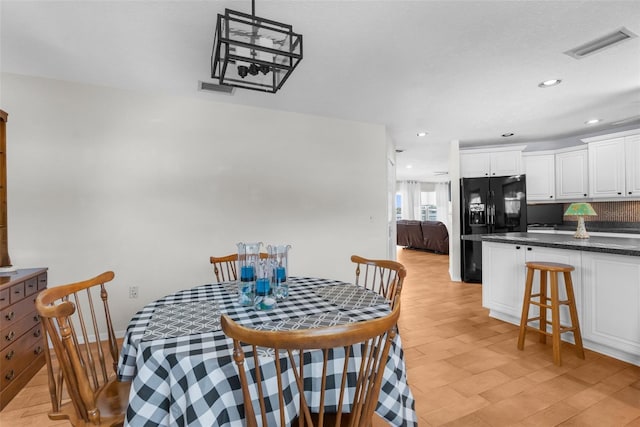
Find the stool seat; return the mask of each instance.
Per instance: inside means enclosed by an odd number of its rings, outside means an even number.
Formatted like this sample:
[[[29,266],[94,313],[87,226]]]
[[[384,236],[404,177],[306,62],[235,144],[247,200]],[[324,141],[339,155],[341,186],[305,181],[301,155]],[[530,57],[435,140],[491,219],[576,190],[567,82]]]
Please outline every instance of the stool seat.
[[[560,346],[561,342],[560,334],[567,332],[573,332],[576,351],[579,358],[584,359],[584,352],[579,325],[571,276],[571,272],[575,270],[573,266],[561,263],[541,261],[526,262],[527,275],[518,342],[518,349],[523,350],[527,329],[536,330],[539,334],[540,343],[546,343],[546,335],[551,336],[553,340],[553,346],[554,364],[561,366]],[[559,306],[566,305],[569,310],[571,325],[561,325]],[[567,299],[560,301],[558,287],[558,273],[563,275]],[[539,271],[540,277],[540,288],[538,293],[533,294],[534,271]],[[536,317],[529,317],[529,309],[532,304],[538,307],[540,314]],[[547,289],[548,285],[547,276],[550,276],[550,297],[548,297]],[[534,321],[539,321],[539,327],[528,325]],[[547,315],[547,310],[551,310],[551,320],[549,321]],[[551,325],[551,333],[547,329],[547,325]]]
[[[571,272],[575,270],[575,267],[565,264],[552,262],[536,261],[526,262],[526,267],[541,270],[545,270],[551,272]]]

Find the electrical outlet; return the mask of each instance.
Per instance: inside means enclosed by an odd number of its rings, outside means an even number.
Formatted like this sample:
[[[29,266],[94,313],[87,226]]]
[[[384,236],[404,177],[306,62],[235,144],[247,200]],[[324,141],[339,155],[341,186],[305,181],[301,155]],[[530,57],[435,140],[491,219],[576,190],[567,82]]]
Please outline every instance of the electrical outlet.
[[[138,286],[130,286],[129,289],[129,298],[132,299],[138,298]]]

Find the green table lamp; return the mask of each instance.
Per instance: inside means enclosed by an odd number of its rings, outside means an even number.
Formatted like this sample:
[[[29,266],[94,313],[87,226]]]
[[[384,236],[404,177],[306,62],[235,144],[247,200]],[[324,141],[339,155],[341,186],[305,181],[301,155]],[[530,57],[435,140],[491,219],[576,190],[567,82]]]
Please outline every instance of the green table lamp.
[[[584,239],[588,239],[589,237],[585,227],[584,216],[597,216],[597,214],[593,208],[589,203],[584,203],[571,203],[563,215],[568,216],[577,216],[578,220],[578,223],[574,238]]]

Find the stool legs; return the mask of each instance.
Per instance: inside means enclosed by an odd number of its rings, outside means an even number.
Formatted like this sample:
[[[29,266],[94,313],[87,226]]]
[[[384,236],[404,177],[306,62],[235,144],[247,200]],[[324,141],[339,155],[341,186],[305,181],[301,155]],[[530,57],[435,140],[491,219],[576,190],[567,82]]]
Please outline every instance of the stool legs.
[[[532,289],[533,280],[534,276],[534,270],[528,267],[527,272],[527,276],[525,284],[525,292],[522,311],[520,327],[518,342],[517,347],[520,351],[524,349],[524,345],[527,326],[529,316],[529,312]]]
[[[547,329],[547,309],[546,305],[548,301],[547,292],[547,271],[540,271],[540,278],[539,303],[541,304],[539,313],[540,315],[540,325],[539,342],[545,344],[547,335],[546,333]],[[549,273],[554,277],[555,277],[555,273]]]
[[[569,302],[569,309],[571,321],[574,328],[573,332],[576,350],[577,354],[580,359],[585,359],[583,344],[581,336],[581,332],[579,324],[577,311],[575,303],[570,302],[575,302],[575,298],[573,290],[572,278],[570,273],[565,272],[564,275],[565,283],[567,284],[566,288],[567,298]]]
[[[551,277],[551,300],[552,322],[552,332],[553,354],[554,363],[559,366],[561,365],[561,361],[560,348],[561,344],[560,327],[560,314],[558,300],[559,302],[557,273],[550,273]],[[540,310],[543,310],[542,306]]]
[[[571,273],[574,267],[553,263],[527,263],[527,275],[517,348],[523,351],[527,329],[535,329],[539,334],[539,342],[545,344],[547,335],[552,335],[553,353],[553,360],[556,365],[561,366],[561,334],[565,332],[573,332],[577,356],[581,359],[585,358],[574,295]],[[569,310],[571,326],[560,325],[560,305],[567,305]],[[561,271],[563,275],[567,297],[567,301],[561,301],[559,295],[558,275]],[[540,289],[538,294],[532,294],[535,269],[540,271]],[[531,304],[537,305],[539,309],[539,317],[529,318],[529,310]],[[535,328],[527,323],[539,320],[539,327]],[[551,309],[551,320],[549,320],[546,312]],[[551,334],[546,330],[551,323]],[[547,272],[550,276],[550,284],[547,280]],[[532,299],[538,297],[538,302]],[[551,292],[548,297],[547,291]]]

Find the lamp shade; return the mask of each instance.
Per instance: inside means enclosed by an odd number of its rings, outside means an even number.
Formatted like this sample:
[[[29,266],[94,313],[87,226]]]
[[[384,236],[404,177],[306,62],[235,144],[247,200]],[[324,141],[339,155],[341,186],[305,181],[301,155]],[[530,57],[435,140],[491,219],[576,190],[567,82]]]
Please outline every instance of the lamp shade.
[[[571,203],[563,215],[567,216],[597,216],[597,214],[593,208],[589,203],[579,202],[581,203]]]

